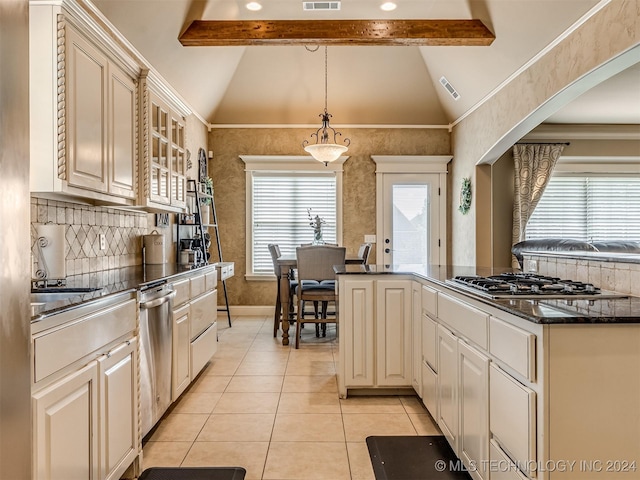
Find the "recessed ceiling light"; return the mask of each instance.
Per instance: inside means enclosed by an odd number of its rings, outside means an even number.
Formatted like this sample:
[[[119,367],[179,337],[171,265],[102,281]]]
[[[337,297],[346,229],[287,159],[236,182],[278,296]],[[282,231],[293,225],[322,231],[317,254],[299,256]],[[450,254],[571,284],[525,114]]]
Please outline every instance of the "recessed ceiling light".
[[[262,9],[262,5],[260,3],[256,2],[250,2],[246,4],[246,8],[251,11],[258,11]]]
[[[393,2],[385,2],[380,6],[381,10],[386,11],[392,11],[396,9],[397,7],[397,5]]]

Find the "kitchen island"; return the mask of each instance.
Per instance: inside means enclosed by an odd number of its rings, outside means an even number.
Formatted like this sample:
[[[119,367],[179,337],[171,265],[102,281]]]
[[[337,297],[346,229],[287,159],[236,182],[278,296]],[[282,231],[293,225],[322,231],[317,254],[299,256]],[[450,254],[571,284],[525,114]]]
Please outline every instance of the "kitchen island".
[[[349,265],[337,267],[340,323],[338,382],[341,397],[354,393],[392,393],[413,387],[474,479],[616,479],[640,477],[640,298],[540,299],[492,299],[473,294],[447,280],[460,275],[488,276],[510,271],[470,267],[428,266]]]

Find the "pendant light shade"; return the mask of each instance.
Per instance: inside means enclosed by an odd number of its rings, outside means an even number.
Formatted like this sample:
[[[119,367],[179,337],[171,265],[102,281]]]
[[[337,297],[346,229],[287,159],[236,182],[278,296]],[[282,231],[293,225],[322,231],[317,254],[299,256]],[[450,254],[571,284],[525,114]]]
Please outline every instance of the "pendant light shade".
[[[324,113],[320,114],[322,121],[322,125],[317,131],[311,134],[311,138],[315,137],[316,143],[311,145],[308,140],[304,140],[302,144],[305,151],[311,155],[315,159],[325,164],[325,166],[338,159],[341,155],[347,151],[351,141],[347,138],[344,139],[344,145],[336,144],[336,136],[341,136],[343,135],[330,126],[330,118],[333,116],[327,112],[327,48],[325,45],[325,106]],[[333,143],[330,143],[331,139]]]

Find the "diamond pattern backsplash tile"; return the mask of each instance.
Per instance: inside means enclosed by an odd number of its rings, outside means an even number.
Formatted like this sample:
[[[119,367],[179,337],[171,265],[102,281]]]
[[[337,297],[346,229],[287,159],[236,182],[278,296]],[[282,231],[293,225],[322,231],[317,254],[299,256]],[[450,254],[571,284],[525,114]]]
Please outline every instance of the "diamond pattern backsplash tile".
[[[147,234],[147,214],[102,207],[97,207],[31,197],[31,252],[33,272],[38,271],[38,253],[36,245],[36,224],[51,223],[65,226],[65,260],[67,276],[91,273],[109,269],[142,264],[141,248],[143,235]],[[107,248],[100,251],[99,234],[105,234]]]

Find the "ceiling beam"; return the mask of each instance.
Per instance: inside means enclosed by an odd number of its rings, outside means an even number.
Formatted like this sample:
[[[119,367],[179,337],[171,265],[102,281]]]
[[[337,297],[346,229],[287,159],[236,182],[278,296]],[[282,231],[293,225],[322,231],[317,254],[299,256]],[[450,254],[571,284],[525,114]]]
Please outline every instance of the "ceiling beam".
[[[245,46],[268,45],[310,45],[377,46],[489,46],[496,37],[480,20],[472,20],[266,20],[232,21],[200,20],[193,21],[178,39],[183,46]]]

